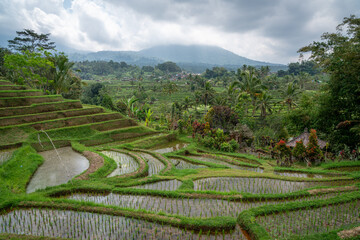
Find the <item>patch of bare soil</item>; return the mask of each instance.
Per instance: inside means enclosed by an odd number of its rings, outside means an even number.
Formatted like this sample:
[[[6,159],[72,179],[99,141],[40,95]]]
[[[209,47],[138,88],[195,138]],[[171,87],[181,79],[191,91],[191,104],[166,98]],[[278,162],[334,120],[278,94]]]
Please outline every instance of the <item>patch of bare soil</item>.
[[[342,187],[331,188],[323,189],[318,189],[308,190],[309,193],[313,195],[324,193],[329,193],[343,191],[349,191],[358,190],[358,187],[356,186],[346,186]]]
[[[104,161],[103,157],[102,157],[96,153],[88,151],[84,151],[83,154],[89,161],[90,164],[89,167],[86,172],[85,172],[75,179],[86,180],[88,179],[90,174],[94,173],[96,171],[104,165]]]
[[[355,237],[360,235],[360,226],[358,227],[356,227],[352,229],[346,230],[341,231],[336,234],[342,239],[350,238]]]

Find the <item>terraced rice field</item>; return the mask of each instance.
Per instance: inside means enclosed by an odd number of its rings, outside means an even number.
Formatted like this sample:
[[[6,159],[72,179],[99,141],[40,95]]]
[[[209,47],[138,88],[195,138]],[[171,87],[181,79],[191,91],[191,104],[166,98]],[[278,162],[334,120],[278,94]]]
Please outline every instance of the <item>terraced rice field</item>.
[[[228,216],[236,218],[242,211],[259,206],[289,202],[307,201],[317,199],[326,199],[336,197],[342,194],[338,193],[334,193],[300,198],[294,200],[276,201],[231,201],[224,199],[191,198],[170,198],[142,195],[120,194],[111,193],[107,195],[85,194],[74,194],[66,198],[74,200],[91,202],[108,205],[118,206],[123,208],[142,209],[154,212],[164,212],[164,213],[181,215],[189,217],[203,217],[207,218],[209,217]]]
[[[32,178],[27,187],[27,194],[35,191],[38,189],[43,189],[49,186],[54,186],[66,183],[72,179],[72,178],[86,170],[89,166],[89,161],[85,157],[80,154],[76,152],[70,147],[66,147],[55,150],[46,151],[40,153],[45,159],[44,163],[39,167]]]
[[[158,159],[147,153],[139,153],[139,154],[144,160],[148,162],[149,168],[148,175],[151,176],[157,174],[158,174],[162,171],[161,170],[165,168],[165,165],[160,161]]]
[[[157,152],[162,154],[176,151],[186,147],[189,144],[183,143],[179,143],[175,142],[177,143],[171,144],[172,143],[164,145],[152,150],[152,151]]]
[[[13,153],[15,150],[16,149],[12,149],[8,150],[4,150],[0,151],[0,165],[1,165],[7,161],[12,157]]]
[[[139,164],[133,158],[128,155],[121,153],[113,151],[103,151],[102,153],[107,156],[113,159],[117,163],[118,167],[112,173],[107,176],[110,177],[111,177],[123,175],[129,173],[134,172],[139,168]]]
[[[329,205],[324,207],[303,210],[282,212],[282,213],[258,217],[257,220],[260,225],[263,225],[274,239],[287,239],[292,235],[306,235],[314,233],[320,233],[325,232],[342,227],[351,225],[359,222],[360,206],[360,201],[358,200],[349,203],[333,205]]]
[[[170,160],[174,165],[176,169],[192,169],[203,168],[207,168],[207,166],[203,165],[190,163],[180,159],[171,158]]]
[[[105,235],[107,239],[186,239],[219,239],[223,238],[228,239],[246,239],[238,226],[230,233],[219,233],[215,234],[210,232],[206,233],[199,233],[170,226],[131,218],[84,212],[51,210],[45,209],[22,209],[15,210],[4,215],[0,215],[0,233],[10,233],[31,235],[38,236],[56,237],[78,239],[104,239]]]
[[[284,171],[278,172],[279,171],[274,171],[274,174],[282,176],[294,177],[307,178],[318,178],[331,177],[330,175],[326,176],[328,175],[314,174],[305,173],[295,172],[288,172]]]
[[[145,189],[154,190],[169,191],[173,191],[178,189],[182,183],[181,181],[175,180],[171,180],[167,181],[159,181],[154,183],[150,183],[142,185],[130,187],[132,188]]]
[[[212,190],[210,191],[229,192],[243,192],[259,194],[271,194],[286,193],[298,191],[316,186],[339,186],[344,185],[351,184],[351,181],[325,182],[304,182],[288,181],[276,179],[260,178],[246,178],[224,177],[215,177],[213,178],[207,178],[196,180],[194,182],[194,189],[204,191]]]
[[[227,163],[227,162],[212,158],[208,157],[198,156],[192,156],[190,157],[199,161],[213,163],[223,165],[231,168],[234,169],[244,170],[258,172],[263,172],[263,169],[261,168],[257,168],[241,166],[233,164]]]

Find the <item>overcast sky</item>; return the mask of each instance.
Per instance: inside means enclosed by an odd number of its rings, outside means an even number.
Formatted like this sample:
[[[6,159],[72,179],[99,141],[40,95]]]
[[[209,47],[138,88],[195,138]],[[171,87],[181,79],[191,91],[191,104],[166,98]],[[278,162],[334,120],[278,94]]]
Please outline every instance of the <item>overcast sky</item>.
[[[15,37],[15,31],[30,28],[39,33],[51,33],[51,38],[57,45],[83,51],[118,50],[139,50],[157,45],[168,44],[202,44],[219,46],[242,56],[256,60],[286,64],[298,60],[297,49],[319,39],[323,32],[334,32],[337,25],[342,22],[343,18],[354,14],[359,17],[360,9],[360,0],[117,0],[0,0],[0,45],[7,46],[7,40]]]

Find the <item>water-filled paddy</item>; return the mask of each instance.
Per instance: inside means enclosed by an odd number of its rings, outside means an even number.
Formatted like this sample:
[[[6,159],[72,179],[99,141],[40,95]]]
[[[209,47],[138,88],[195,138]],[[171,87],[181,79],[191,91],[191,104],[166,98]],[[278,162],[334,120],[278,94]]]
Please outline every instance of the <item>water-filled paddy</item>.
[[[191,156],[191,158],[204,162],[214,163],[222,165],[229,167],[233,169],[246,170],[248,171],[263,172],[263,169],[258,167],[258,168],[249,167],[241,166],[233,164],[213,158],[209,157],[197,156]]]
[[[331,177],[329,174],[329,176],[318,174],[303,173],[299,172],[283,171],[274,171],[274,174],[282,176],[294,177],[307,178],[318,178]]]
[[[164,154],[165,153],[173,152],[179,150],[188,146],[188,144],[187,143],[177,142],[172,142],[174,143],[170,143],[163,145],[159,146],[155,149],[152,150],[152,151]]]
[[[60,158],[58,156],[55,150],[47,151],[39,153],[45,160],[43,164],[39,167],[30,181],[27,187],[27,193],[35,192],[37,189],[41,189],[45,188],[49,186],[54,186],[66,183],[74,177],[79,174],[86,170],[89,166],[89,161],[83,156],[77,152],[73,151],[71,147],[57,148]]]
[[[165,168],[165,165],[160,161],[156,158],[149,154],[145,153],[139,153],[140,156],[146,161],[147,161],[149,168],[148,175],[151,176],[159,173],[163,169]]]
[[[114,216],[84,212],[66,211],[42,209],[23,209],[15,210],[4,215],[0,215],[0,233],[7,233],[22,234],[40,236],[68,238],[81,239],[173,239],[246,239],[238,226],[230,233],[218,234],[204,232],[202,235],[191,231],[170,226],[151,222],[124,217]]]
[[[142,209],[155,212],[164,212],[170,214],[174,214],[192,217],[209,217],[226,216],[237,217],[241,211],[251,208],[264,205],[282,203],[290,201],[267,201],[260,202],[246,201],[236,202],[223,199],[186,198],[168,198],[155,196],[122,194],[115,194],[111,193],[107,195],[83,194],[74,194],[68,197],[69,199],[92,202],[102,204],[118,206],[123,208]],[[306,201],[316,199],[325,199],[341,195],[341,193],[332,193],[330,194],[325,194],[317,196],[313,196],[292,200],[291,201]]]
[[[167,181],[159,181],[154,183],[150,183],[142,185],[136,186],[131,187],[131,188],[146,189],[154,190],[169,191],[173,191],[178,189],[182,183],[181,181],[175,180],[171,180]]]
[[[1,165],[7,161],[12,157],[13,153],[16,150],[14,149],[10,149],[8,150],[4,150],[0,151],[0,165]]]
[[[299,191],[304,189],[313,187],[318,186],[335,186],[348,185],[354,182],[352,181],[343,181],[321,182],[304,182],[288,181],[276,179],[260,178],[247,178],[225,177],[215,177],[211,178],[198,179],[194,181],[194,190],[208,190],[226,192],[234,191],[237,192],[245,192],[258,194],[262,194],[266,193],[270,194],[285,193]]]
[[[258,217],[257,220],[259,224],[264,226],[265,228],[274,239],[287,239],[292,235],[305,235],[324,232],[328,232],[334,229],[337,229],[343,226],[347,226],[351,224],[359,223],[360,205],[360,201],[358,200],[352,202],[343,204],[334,205],[330,205],[318,208],[307,209],[294,211],[283,212],[276,214]]]
[[[117,163],[118,167],[110,174],[107,176],[110,177],[117,176],[129,173],[134,172],[139,168],[139,164],[131,157],[128,155],[121,153],[113,151],[103,151],[102,153],[107,156],[113,159]]]
[[[172,158],[171,160],[170,158],[170,160],[174,165],[176,169],[192,169],[203,168],[207,168],[207,166],[203,165],[190,163],[186,161],[179,159]]]

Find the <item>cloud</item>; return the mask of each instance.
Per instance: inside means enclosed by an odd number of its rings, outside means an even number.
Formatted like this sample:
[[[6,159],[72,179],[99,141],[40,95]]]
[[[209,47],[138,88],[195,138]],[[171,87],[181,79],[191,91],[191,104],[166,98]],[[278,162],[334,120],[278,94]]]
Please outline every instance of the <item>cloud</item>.
[[[298,55],[295,51],[315,40],[319,40],[321,34],[327,31],[332,32],[342,19],[351,14],[359,14],[360,8],[360,0],[304,0],[300,2],[296,0],[251,0],[200,0],[196,1],[184,0],[128,0],[124,1],[106,0],[1,0],[0,5],[0,43],[15,36],[15,31],[25,28],[30,28],[43,33],[51,33],[51,38],[59,45],[80,50],[94,51],[105,50],[138,50],[160,44],[203,44],[219,46],[243,56],[257,60],[272,62],[286,63],[297,60]]]

